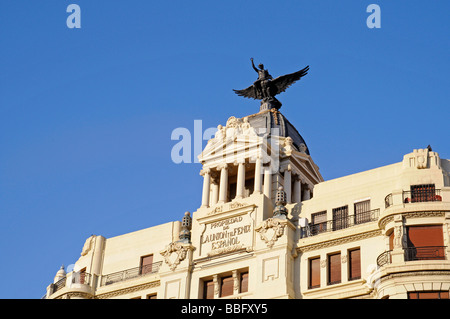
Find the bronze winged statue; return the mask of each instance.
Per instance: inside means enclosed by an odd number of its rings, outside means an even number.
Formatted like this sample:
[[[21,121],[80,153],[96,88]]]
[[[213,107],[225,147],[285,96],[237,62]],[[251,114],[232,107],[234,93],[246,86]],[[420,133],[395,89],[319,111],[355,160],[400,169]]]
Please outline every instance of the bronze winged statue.
[[[261,100],[261,108],[264,104],[267,109],[275,108],[278,109],[281,107],[281,103],[274,97],[278,94],[284,92],[287,88],[307,74],[310,66],[307,66],[301,70],[296,72],[280,76],[274,79],[272,77],[266,69],[264,69],[264,64],[259,64],[257,69],[255,66],[252,58],[251,57],[252,67],[258,74],[258,78],[252,85],[245,89],[241,90],[233,90],[237,95],[258,100]]]

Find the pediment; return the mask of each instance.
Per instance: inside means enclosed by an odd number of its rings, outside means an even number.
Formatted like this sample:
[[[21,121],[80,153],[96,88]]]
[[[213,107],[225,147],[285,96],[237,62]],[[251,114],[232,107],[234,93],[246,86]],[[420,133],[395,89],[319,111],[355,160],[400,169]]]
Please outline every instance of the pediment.
[[[205,148],[198,157],[199,161],[204,164],[207,163],[219,161],[223,162],[225,158],[225,162],[233,162],[238,158],[248,158],[258,156],[267,157],[267,149],[270,149],[270,145],[268,145],[264,138],[257,135],[247,135],[241,134],[236,136],[220,139],[216,138],[209,140]]]
[[[322,176],[319,171],[319,167],[315,164],[310,155],[300,152],[295,151],[290,155],[290,160],[294,165],[302,174],[304,176],[308,179],[314,184],[324,181]]]

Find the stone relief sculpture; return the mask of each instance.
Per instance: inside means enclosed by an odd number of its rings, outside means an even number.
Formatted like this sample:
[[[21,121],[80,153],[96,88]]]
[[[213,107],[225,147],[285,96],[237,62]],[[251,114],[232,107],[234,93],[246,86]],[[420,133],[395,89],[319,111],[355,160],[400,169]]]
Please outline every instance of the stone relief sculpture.
[[[171,270],[174,271],[181,262],[186,258],[189,248],[179,242],[172,242],[167,246],[165,250],[164,250],[160,253],[164,258],[164,260]]]

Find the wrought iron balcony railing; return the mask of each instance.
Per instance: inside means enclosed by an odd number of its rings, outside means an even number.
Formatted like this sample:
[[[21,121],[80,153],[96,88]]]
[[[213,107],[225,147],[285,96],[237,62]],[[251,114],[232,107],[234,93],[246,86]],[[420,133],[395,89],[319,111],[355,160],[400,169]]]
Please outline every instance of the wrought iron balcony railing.
[[[427,246],[423,247],[408,247],[404,248],[404,261],[430,260],[446,260],[446,256],[445,252],[447,247],[445,246]],[[381,267],[392,262],[391,254],[393,250],[389,250],[382,253],[377,257],[377,263],[378,267]]]
[[[441,193],[441,189],[419,189],[421,190],[407,191],[403,191],[403,202],[406,203],[427,202],[442,201]]]
[[[151,274],[154,274],[158,272],[162,262],[162,261],[139,267],[132,268],[102,276],[101,281],[101,286],[109,285],[114,283],[123,281]]]
[[[408,247],[404,249],[405,253],[405,261],[426,260],[445,260],[445,254],[446,246],[429,246],[427,247]]]
[[[392,260],[391,259],[391,251],[385,251],[377,257],[377,263],[378,267],[381,267],[387,264],[390,264]]]
[[[71,279],[72,284],[80,284],[91,285],[92,278],[91,274],[84,272],[74,272],[72,275],[72,281]],[[56,282],[56,283],[52,284],[51,293],[52,294],[60,290],[65,287],[66,287],[67,283],[67,277],[65,277]]]
[[[301,238],[313,236],[317,235],[321,233],[332,231],[336,231],[342,229],[378,220],[379,214],[379,209],[375,209],[370,211],[358,213],[354,215],[350,215],[343,218],[339,218],[316,224],[310,223],[306,226],[301,228]]]
[[[60,280],[53,284],[52,285],[52,293],[54,293],[63,288],[66,286],[66,277],[65,277],[61,279]]]

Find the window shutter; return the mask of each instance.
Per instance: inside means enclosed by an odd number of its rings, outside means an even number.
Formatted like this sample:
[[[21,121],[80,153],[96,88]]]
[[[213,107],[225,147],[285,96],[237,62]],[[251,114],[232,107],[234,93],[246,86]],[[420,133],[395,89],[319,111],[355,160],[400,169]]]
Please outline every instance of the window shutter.
[[[234,278],[231,276],[227,276],[229,277],[222,277],[221,280],[221,291],[220,296],[222,297],[229,296],[233,294]]]
[[[393,245],[395,233],[393,230],[389,236],[389,249],[392,250],[393,250]]]
[[[341,281],[341,255],[342,254],[338,253],[337,254],[329,255],[328,258],[328,264],[329,268],[328,269],[329,273],[328,284],[333,284],[340,283]]]
[[[350,251],[349,252],[349,266],[350,264],[349,278],[350,280],[359,279],[361,278],[361,266],[360,253],[360,249],[355,249]]]
[[[149,255],[147,256],[141,257],[141,266],[140,273],[143,274],[150,273],[152,272],[153,256],[154,255]]]
[[[311,230],[314,235],[322,232],[326,231],[327,227],[327,214],[326,210],[321,212],[315,213],[311,215],[312,222],[311,229]]]
[[[441,259],[445,258],[443,235],[442,225],[423,225],[419,226],[407,226],[407,236],[408,252],[410,260],[421,259]]]
[[[81,269],[83,270],[80,270],[79,276],[80,274],[79,282],[80,284],[84,284],[85,282],[86,272],[86,268]]]
[[[320,287],[320,258],[312,258],[314,259],[310,259],[310,267],[309,272],[310,270],[309,283],[309,288],[315,288]]]
[[[447,291],[431,291],[425,292],[419,291],[415,291],[413,292],[408,292],[408,299],[449,299],[449,292]]]
[[[206,299],[214,299],[214,284],[213,280],[208,280],[210,281],[204,281],[204,285],[203,298]]]
[[[244,273],[241,273],[240,284],[240,293],[247,292],[248,292],[248,280],[249,276],[248,272]]]

